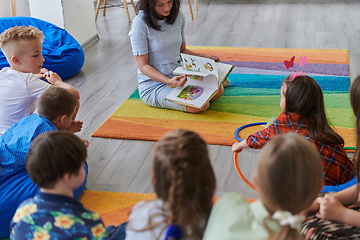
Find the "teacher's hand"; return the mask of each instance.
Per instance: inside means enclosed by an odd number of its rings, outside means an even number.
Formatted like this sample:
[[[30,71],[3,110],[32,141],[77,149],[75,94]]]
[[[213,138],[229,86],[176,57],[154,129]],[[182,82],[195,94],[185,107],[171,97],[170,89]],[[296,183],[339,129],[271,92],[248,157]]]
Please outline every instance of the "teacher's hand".
[[[170,80],[168,84],[172,86],[183,87],[184,85],[187,81],[187,77],[184,73],[183,75],[177,76],[175,76],[171,79]]]
[[[206,58],[212,59],[216,62],[221,62],[218,56],[213,55],[209,55],[205,54],[202,56]]]

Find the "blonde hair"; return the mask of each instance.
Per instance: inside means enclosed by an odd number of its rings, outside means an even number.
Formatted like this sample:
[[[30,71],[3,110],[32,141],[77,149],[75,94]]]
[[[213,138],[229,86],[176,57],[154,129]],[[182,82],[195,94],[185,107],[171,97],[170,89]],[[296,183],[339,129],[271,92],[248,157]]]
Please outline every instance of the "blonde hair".
[[[14,45],[14,44],[18,44],[27,41],[38,39],[42,42],[43,42],[44,37],[43,32],[39,30],[39,29],[32,26],[26,27],[28,26],[16,26],[6,30],[2,33],[0,35],[0,47],[3,51],[9,62],[10,55],[21,55],[22,53],[22,48],[17,47],[15,48],[10,47]],[[12,51],[17,51],[15,52],[11,52],[10,49],[15,49]]]
[[[295,133],[290,133],[283,135],[278,135],[266,144],[262,150],[258,158],[256,173],[258,184],[258,191],[263,204],[272,212],[279,210],[287,211],[294,215],[298,214],[302,211],[309,207],[316,197],[319,192],[322,185],[322,170],[321,161],[318,153],[314,146],[307,140],[303,137]],[[298,230],[290,228],[290,226],[283,226],[280,232],[273,235],[268,228],[270,235],[269,239],[273,240],[298,239],[303,239]],[[264,220],[265,227],[270,217]]]

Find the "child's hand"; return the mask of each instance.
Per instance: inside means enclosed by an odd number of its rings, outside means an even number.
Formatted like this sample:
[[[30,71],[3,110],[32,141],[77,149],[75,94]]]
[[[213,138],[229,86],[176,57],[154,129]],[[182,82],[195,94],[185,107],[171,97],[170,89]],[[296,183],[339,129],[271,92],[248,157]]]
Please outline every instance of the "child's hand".
[[[340,221],[342,221],[342,216],[348,208],[344,207],[338,199],[332,195],[327,194],[323,197],[319,197],[315,200],[319,203],[320,207],[319,211],[316,215],[317,217],[329,220]]]
[[[235,142],[232,146],[232,151],[237,152],[241,152],[243,148],[241,145],[242,145],[241,142]]]
[[[48,82],[54,85],[59,81],[62,82],[62,80],[58,74],[51,71],[49,71],[49,76],[47,76],[45,77]]]
[[[73,120],[70,125],[70,126],[65,130],[73,133],[81,131],[83,123],[82,121],[74,120]]]
[[[89,147],[89,143],[87,139],[83,139],[82,141],[83,141],[86,147]]]
[[[172,86],[183,87],[184,85],[187,81],[187,75],[183,74],[184,75],[176,76],[175,76],[171,79],[170,80],[168,84]]]
[[[303,216],[308,216],[313,215],[318,212],[318,211],[320,207],[320,206],[317,200],[315,199],[311,205],[306,209],[301,212],[301,214],[305,215]]]
[[[36,76],[41,79],[46,78],[46,73],[49,72],[46,68],[43,68],[39,71],[41,72],[37,74],[33,74]]]

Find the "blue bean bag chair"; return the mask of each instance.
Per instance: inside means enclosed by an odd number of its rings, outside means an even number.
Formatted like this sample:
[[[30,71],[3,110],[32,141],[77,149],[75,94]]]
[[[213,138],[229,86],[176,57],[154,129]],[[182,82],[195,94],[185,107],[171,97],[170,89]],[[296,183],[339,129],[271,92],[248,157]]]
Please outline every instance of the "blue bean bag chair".
[[[23,167],[0,178],[0,239],[9,237],[10,233],[10,223],[15,213],[18,206],[25,200],[33,197],[37,195],[39,188],[33,183],[28,174],[25,167]],[[82,185],[73,191],[74,198],[78,199],[84,190],[86,184],[88,173],[88,167],[86,163],[84,167],[86,175],[85,180]]]
[[[69,78],[77,73],[82,67],[85,59],[83,50],[80,45],[68,32],[61,28],[60,28],[53,24],[42,20],[30,17],[4,17],[0,19],[0,34],[7,29],[16,26],[33,26],[41,30],[45,37],[42,45],[43,49],[42,54],[45,60],[43,67],[55,72],[63,79]],[[4,67],[8,67],[9,65],[2,51],[0,49],[0,70]]]

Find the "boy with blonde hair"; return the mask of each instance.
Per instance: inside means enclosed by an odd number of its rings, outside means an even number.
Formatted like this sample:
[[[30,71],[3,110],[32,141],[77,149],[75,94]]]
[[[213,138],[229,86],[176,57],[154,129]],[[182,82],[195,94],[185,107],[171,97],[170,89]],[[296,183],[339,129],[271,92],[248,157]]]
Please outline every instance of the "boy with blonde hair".
[[[61,78],[57,74],[42,67],[44,60],[42,53],[42,43],[44,36],[40,30],[34,27],[21,26],[17,26],[9,29],[0,34],[0,47],[4,54],[10,66],[3,68],[0,72],[0,135],[22,118],[28,116],[34,112],[36,108],[36,101],[44,91],[53,85],[66,89],[79,101],[80,97],[78,91],[72,86],[63,82]],[[77,124],[81,130],[82,124],[80,121],[75,121],[71,124]],[[79,103],[76,108],[76,114],[78,109]],[[39,79],[44,77],[46,81]],[[74,120],[76,115],[75,113]]]
[[[63,88],[57,87],[51,87],[46,90],[39,99],[38,108],[38,112],[23,118],[7,130],[4,134],[0,136],[0,223],[0,238],[9,236],[9,224],[19,204],[23,201],[36,195],[39,189],[37,185],[30,179],[26,169],[26,158],[32,141],[39,135],[45,132],[61,130],[65,130],[73,133],[79,130],[75,125],[70,126],[76,110],[77,100],[70,92]],[[86,177],[74,192],[74,197],[78,199],[85,187],[86,181]],[[52,153],[53,155],[47,159],[51,162],[57,153]],[[85,139],[83,145],[88,146],[88,143]],[[87,173],[87,166],[85,165],[85,170]],[[43,172],[44,176],[49,172]]]

